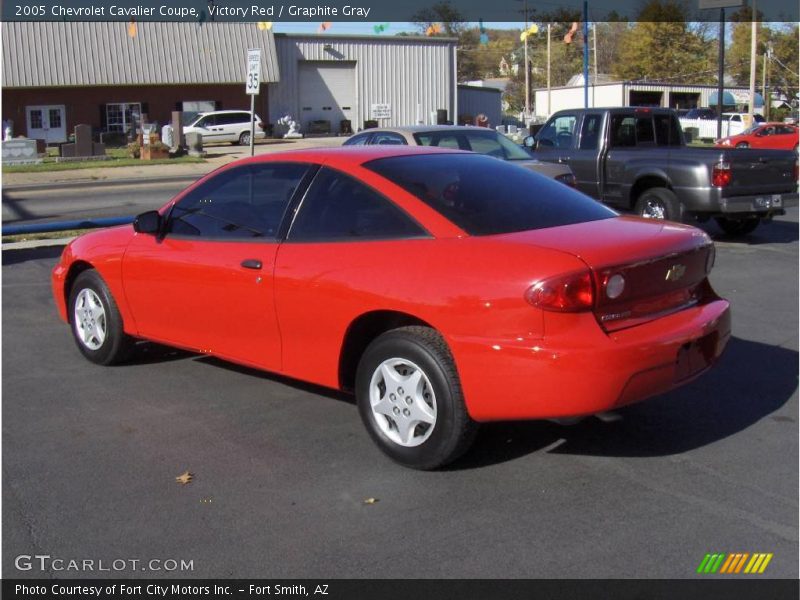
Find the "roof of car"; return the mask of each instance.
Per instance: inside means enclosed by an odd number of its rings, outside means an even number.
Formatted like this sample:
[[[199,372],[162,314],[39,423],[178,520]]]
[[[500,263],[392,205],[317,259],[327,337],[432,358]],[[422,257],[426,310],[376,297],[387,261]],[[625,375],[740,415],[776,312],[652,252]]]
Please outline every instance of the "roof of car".
[[[219,110],[199,112],[197,116],[203,116],[213,114],[219,114],[242,113],[250,113],[250,111],[246,109],[235,109],[233,110]]]
[[[413,155],[460,153],[474,155],[474,153],[459,150],[425,146],[385,145],[376,145],[374,146],[360,146],[326,147],[292,150],[263,154],[257,156],[245,158],[230,164],[236,164],[266,162],[285,160],[292,160],[311,161],[323,164],[362,164],[374,159]]]
[[[438,125],[437,125],[414,125],[410,126],[384,127],[376,128],[372,128],[358,133],[364,134],[368,133],[383,132],[418,133],[423,132],[448,131],[487,131],[496,132],[493,129],[475,126]]]

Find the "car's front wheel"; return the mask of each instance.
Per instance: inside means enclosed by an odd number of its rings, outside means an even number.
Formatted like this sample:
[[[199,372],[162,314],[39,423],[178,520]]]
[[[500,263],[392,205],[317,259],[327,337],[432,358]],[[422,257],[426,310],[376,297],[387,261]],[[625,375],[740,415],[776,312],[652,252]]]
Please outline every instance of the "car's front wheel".
[[[434,469],[452,462],[464,453],[473,441],[478,426],[467,413],[455,364],[447,344],[437,332],[427,327],[412,326],[392,330],[379,336],[368,346],[359,363],[356,379],[356,394],[360,415],[371,436],[384,453],[403,465],[418,469]]]
[[[76,344],[83,355],[92,362],[105,365],[121,362],[127,358],[133,345],[133,339],[124,333],[122,319],[116,304],[106,284],[96,270],[89,269],[79,274],[72,286],[69,298],[69,313],[72,331]]]
[[[736,144],[735,148],[742,149],[746,149],[750,147],[749,143],[745,142],[740,142]]]

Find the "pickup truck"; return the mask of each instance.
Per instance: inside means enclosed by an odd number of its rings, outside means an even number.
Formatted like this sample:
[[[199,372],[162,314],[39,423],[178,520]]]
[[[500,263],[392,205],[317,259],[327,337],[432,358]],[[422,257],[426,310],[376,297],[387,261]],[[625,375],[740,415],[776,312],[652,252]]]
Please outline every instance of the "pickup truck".
[[[644,217],[683,221],[705,221],[714,216],[722,230],[731,235],[742,235],[752,232],[761,221],[784,213],[786,207],[798,205],[798,157],[794,151],[687,147],[677,114],[671,109],[630,107],[563,110],[553,114],[535,137],[526,138],[523,144],[534,150],[537,159],[570,165],[577,180],[577,188],[592,197],[619,208],[634,211]]]

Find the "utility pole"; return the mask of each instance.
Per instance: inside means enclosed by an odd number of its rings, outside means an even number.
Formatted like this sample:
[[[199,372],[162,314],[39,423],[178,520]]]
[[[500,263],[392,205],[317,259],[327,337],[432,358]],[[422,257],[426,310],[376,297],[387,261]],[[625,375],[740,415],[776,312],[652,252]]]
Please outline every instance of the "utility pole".
[[[584,108],[588,108],[588,88],[589,82],[588,65],[589,61],[588,32],[588,0],[584,0],[583,5],[583,44],[584,42],[583,63],[584,91]]]
[[[551,115],[551,25],[549,22],[547,25],[547,116]]]
[[[725,45],[725,7],[720,7],[719,35],[718,68],[718,84],[717,107],[717,139],[722,138],[722,114],[724,86],[724,67]]]
[[[767,94],[766,82],[767,80],[766,76],[767,62],[767,51],[766,48],[763,57],[762,80],[762,95],[764,102],[764,116],[765,120],[768,120],[769,108],[770,101],[768,101]]]
[[[530,86],[529,75],[528,52],[528,36],[525,34],[524,43],[524,58],[525,80],[525,125],[528,126],[527,120],[528,121],[530,114]],[[527,34],[528,28],[528,7],[527,0],[524,0],[524,30]]]
[[[757,45],[757,31],[758,25],[756,7],[756,0],[752,0],[751,29],[751,50],[750,73],[749,92],[748,121],[751,126],[753,121],[755,98],[756,67]]]

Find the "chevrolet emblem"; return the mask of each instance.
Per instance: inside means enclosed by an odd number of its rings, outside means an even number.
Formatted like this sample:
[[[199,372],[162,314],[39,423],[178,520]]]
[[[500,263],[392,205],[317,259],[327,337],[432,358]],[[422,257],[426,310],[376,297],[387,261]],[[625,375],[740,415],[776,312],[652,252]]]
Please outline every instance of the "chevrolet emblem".
[[[685,265],[680,264],[676,264],[669,268],[666,273],[665,280],[674,282],[680,280],[684,276],[686,269]]]

